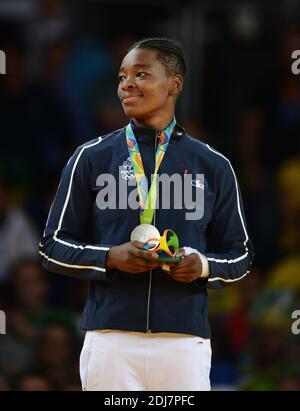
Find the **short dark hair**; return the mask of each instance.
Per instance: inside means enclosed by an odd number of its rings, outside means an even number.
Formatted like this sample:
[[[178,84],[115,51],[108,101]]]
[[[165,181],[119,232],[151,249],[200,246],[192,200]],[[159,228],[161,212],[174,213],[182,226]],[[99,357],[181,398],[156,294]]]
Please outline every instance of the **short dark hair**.
[[[174,75],[178,74],[184,77],[187,67],[186,61],[183,49],[181,45],[178,41],[172,39],[164,38],[145,38],[138,41],[131,46],[128,50],[128,52],[132,50],[137,48],[144,49],[153,49],[157,51],[157,58],[165,67],[168,75]]]

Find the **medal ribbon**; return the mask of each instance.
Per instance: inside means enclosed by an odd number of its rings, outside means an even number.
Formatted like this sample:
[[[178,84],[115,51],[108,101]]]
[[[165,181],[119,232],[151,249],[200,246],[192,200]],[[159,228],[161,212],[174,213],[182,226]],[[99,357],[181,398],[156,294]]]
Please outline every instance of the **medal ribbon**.
[[[148,188],[147,179],[145,175],[141,154],[133,131],[130,122],[126,128],[126,137],[129,154],[135,176],[139,196],[140,214],[140,218],[141,224],[151,224],[153,219],[157,196],[157,189],[156,184],[158,175],[158,171],[166,151],[173,131],[176,123],[175,116],[172,121],[160,134],[160,140],[156,151],[155,160],[155,168],[152,183],[148,194]]]

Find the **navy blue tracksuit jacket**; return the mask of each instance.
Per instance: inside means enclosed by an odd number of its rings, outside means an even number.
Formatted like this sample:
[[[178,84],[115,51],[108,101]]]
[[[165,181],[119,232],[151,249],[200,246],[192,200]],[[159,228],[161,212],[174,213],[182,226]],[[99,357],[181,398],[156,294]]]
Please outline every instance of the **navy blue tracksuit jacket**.
[[[189,136],[183,128],[176,125],[158,174],[178,175],[191,174],[194,179],[197,174],[204,174],[204,185],[194,184],[193,190],[204,189],[204,213],[202,219],[187,221],[185,204],[180,208],[173,204],[177,188],[170,184],[170,209],[162,208],[160,196],[155,214],[155,224],[161,234],[168,228],[173,229],[179,237],[180,245],[194,248],[206,256],[209,262],[210,275],[208,279],[199,279],[191,283],[184,283],[173,280],[162,268],[135,274],[106,268],[106,259],[109,248],[129,241],[132,230],[140,223],[139,210],[121,207],[118,186],[119,179],[134,181],[128,188],[128,196],[136,187],[128,152],[124,128],[93,140],[79,147],[63,169],[61,180],[48,217],[43,237],[40,244],[40,251],[43,267],[47,270],[87,280],[90,284],[88,296],[80,324],[82,329],[116,329],[143,332],[170,332],[191,334],[210,339],[210,329],[208,319],[207,288],[220,288],[236,283],[248,274],[254,254],[247,232],[241,197],[236,177],[228,159],[209,146]],[[140,148],[146,176],[149,178],[154,171],[157,130],[132,125]],[[101,205],[106,199],[102,197],[104,187],[101,180],[105,173],[115,177],[116,183],[114,198],[117,208],[101,209]]]

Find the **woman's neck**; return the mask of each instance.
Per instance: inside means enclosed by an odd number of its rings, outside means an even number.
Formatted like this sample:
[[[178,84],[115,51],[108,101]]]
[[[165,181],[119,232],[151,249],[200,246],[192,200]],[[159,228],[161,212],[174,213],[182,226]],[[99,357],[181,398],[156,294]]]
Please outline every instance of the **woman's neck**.
[[[142,119],[132,118],[132,119],[135,124],[136,125],[140,127],[152,128],[160,131],[166,128],[171,122],[174,116],[174,112],[168,116],[164,116],[163,118],[159,116],[155,117],[152,117],[148,119]]]

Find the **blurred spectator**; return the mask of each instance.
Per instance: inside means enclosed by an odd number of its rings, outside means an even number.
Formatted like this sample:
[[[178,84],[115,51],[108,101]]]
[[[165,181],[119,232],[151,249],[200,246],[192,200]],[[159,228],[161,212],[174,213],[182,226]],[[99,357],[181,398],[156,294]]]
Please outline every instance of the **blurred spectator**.
[[[54,382],[56,389],[61,390],[65,387],[71,388],[80,387],[78,356],[79,354],[76,337],[72,329],[62,323],[56,322],[45,327],[39,339],[37,347],[38,354],[35,368],[48,377]]]
[[[0,163],[13,175],[16,181],[26,191],[22,195],[27,195],[35,188],[33,182],[43,183],[43,173],[53,173],[62,168],[70,152],[71,140],[75,134],[68,108],[55,92],[54,80],[45,74],[39,78],[35,77],[33,81],[29,82],[27,53],[23,45],[16,41],[6,44],[7,73],[0,94],[0,109],[1,115],[0,130],[1,136],[8,136],[1,141]],[[53,53],[51,48],[49,52],[50,67],[53,71],[53,77],[55,77],[55,71],[61,68],[65,51],[63,44],[60,49]]]
[[[11,331],[25,341],[35,341],[45,326],[50,323],[58,319],[63,323],[75,328],[77,324],[77,315],[73,312],[65,308],[53,307],[49,304],[49,297],[51,292],[49,280],[46,273],[37,260],[26,260],[18,264],[11,279],[13,297],[13,302],[9,311]]]
[[[15,385],[15,390],[20,391],[48,391],[53,389],[51,381],[42,374],[32,373],[25,373],[20,376],[19,376]]]
[[[6,55],[7,74],[5,76],[5,81],[0,82],[0,107],[1,117],[0,126],[1,142],[0,161],[1,167],[10,172],[20,185],[21,183],[24,189],[27,188],[35,174],[36,165],[34,129],[34,117],[38,113],[32,113],[33,105],[33,97],[29,89],[27,74],[27,57],[24,45],[21,40],[10,40],[3,44]]]
[[[36,138],[36,148],[38,159],[34,160],[42,173],[42,177],[53,174],[62,169],[62,166],[66,159],[83,138],[87,139],[88,126],[84,117],[82,107],[77,98],[75,88],[72,89],[66,78],[66,68],[69,58],[71,45],[66,37],[49,44],[43,50],[43,57],[39,78],[30,86],[35,97],[33,101],[33,109],[36,116],[33,120],[34,129]],[[44,185],[44,178],[40,183]]]
[[[35,354],[34,349],[34,344],[23,341],[8,332],[6,336],[0,339],[0,372],[9,380],[13,380],[14,377],[30,368],[34,361]]]
[[[11,307],[9,312],[10,322],[10,328],[13,334],[25,341],[32,342],[36,340],[39,330],[41,321],[48,309],[47,303],[49,291],[49,283],[46,274],[37,261],[33,260],[27,260],[18,264],[11,279],[12,289],[12,298]]]
[[[37,234],[35,229],[21,208],[12,205],[10,196],[11,194],[11,186],[8,180],[5,176],[0,174],[0,259],[1,263],[0,268],[0,282],[3,282],[8,275],[8,272],[12,265],[22,257],[31,256],[37,256],[38,239]]]
[[[68,36],[50,43],[43,50],[43,56],[40,73],[40,82],[45,91],[46,95],[55,100],[63,113],[65,120],[64,120],[72,135],[70,142],[73,146],[69,148],[72,150],[84,140],[90,138],[91,129],[88,123],[85,112],[85,107],[83,101],[78,97],[77,87],[72,87],[68,77],[68,72],[69,62],[72,56],[73,44]],[[43,154],[42,149],[40,154]]]
[[[213,353],[213,359],[210,376],[212,388],[214,390],[236,390],[238,386],[236,363],[236,359],[232,348],[230,344],[229,335],[228,337],[226,326],[224,326],[224,317],[220,315],[216,317],[211,317],[211,324],[213,332],[212,347]]]
[[[280,228],[281,228],[279,244],[283,255],[299,254],[300,234],[300,153],[298,157],[289,158],[282,164],[277,173],[279,194],[280,223]],[[300,127],[299,129],[299,135],[300,133]]]
[[[71,92],[75,102],[79,102],[81,114],[87,123],[86,135],[82,135],[82,142],[90,139],[102,133],[97,127],[95,118],[97,101],[100,96],[105,96],[106,82],[106,76],[111,72],[112,64],[109,52],[105,44],[99,39],[89,35],[84,35],[74,41],[70,53],[70,57],[65,68],[66,77],[64,87]]]
[[[39,230],[39,236],[41,236],[44,229],[47,218],[51,204],[53,200],[55,194],[55,190],[59,174],[57,173],[56,175],[49,172],[48,174],[44,176],[43,181],[36,184],[36,190],[24,203],[24,208],[31,217],[35,222]]]
[[[108,57],[110,64],[110,69],[103,72],[102,76],[99,76],[95,85],[95,89],[97,92],[95,96],[95,107],[94,111],[95,119],[95,125],[100,133],[105,133],[113,129],[117,129],[123,127],[127,120],[117,95],[119,65],[128,49],[139,38],[134,34],[129,32],[114,35],[109,43],[108,53]],[[115,93],[111,91],[115,89]]]
[[[286,372],[289,365],[287,362],[288,343],[287,336],[287,330],[281,325],[261,322],[253,325],[250,341],[251,343],[248,348],[248,357],[245,356],[243,363],[240,365],[244,375],[244,380],[241,384],[241,389],[260,391],[276,390],[280,381]]]
[[[7,376],[12,377],[15,375],[26,371],[32,369],[36,359],[37,351],[36,345],[40,336],[44,331],[48,324],[58,320],[67,326],[74,329],[77,325],[77,315],[65,308],[62,309],[48,305],[48,299],[50,291],[50,285],[46,274],[40,265],[36,260],[27,259],[19,263],[12,274],[10,281],[11,289],[11,293],[6,311],[8,320],[8,329],[6,337],[0,340],[0,368]]]
[[[292,244],[297,245],[296,238],[289,238],[285,236],[295,235],[297,228],[293,229],[291,224],[282,238],[281,227],[281,217],[279,209],[281,199],[276,190],[276,179],[277,169],[281,167],[286,158],[299,156],[300,148],[300,77],[291,73],[291,54],[293,50],[299,49],[300,37],[299,26],[286,26],[281,30],[277,47],[273,46],[269,63],[264,61],[260,75],[257,79],[256,84],[240,122],[241,126],[238,141],[240,171],[246,192],[245,201],[250,234],[256,247],[256,264],[262,268],[266,268],[279,258],[282,252],[280,240],[288,241]],[[300,189],[294,188],[298,193]]]
[[[37,2],[36,12],[27,30],[28,42],[30,45],[30,66],[31,72],[36,74],[40,71],[43,52],[52,42],[59,40],[69,34],[71,30],[71,23],[69,14],[66,11],[66,5],[64,1],[60,0],[43,0]]]
[[[291,73],[291,52],[299,48],[300,40],[300,31],[298,27],[284,27],[280,37],[280,41],[275,62],[273,60],[267,77],[265,72],[260,73],[262,77],[258,82],[258,86],[255,91],[251,107],[247,111],[240,139],[241,159],[241,167],[252,170],[245,173],[251,180],[253,184],[262,185],[269,176],[282,162],[286,157],[299,153],[300,147],[300,107],[299,103],[300,93],[300,77]],[[284,137],[284,144],[278,144],[282,139]],[[255,174],[256,179],[252,178]]]

